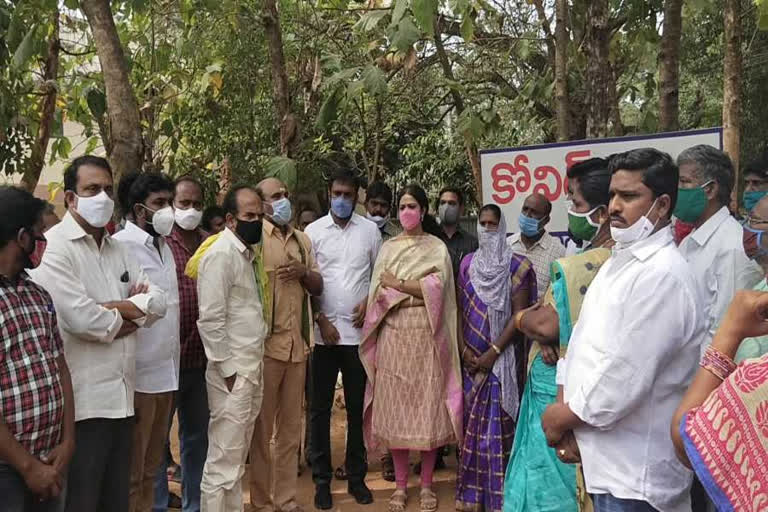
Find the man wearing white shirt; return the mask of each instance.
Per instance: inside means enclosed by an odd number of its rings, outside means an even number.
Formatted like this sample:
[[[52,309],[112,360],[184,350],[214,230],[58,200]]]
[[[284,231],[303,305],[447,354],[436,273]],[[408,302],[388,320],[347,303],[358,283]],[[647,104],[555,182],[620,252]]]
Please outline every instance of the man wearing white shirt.
[[[151,510],[154,496],[154,481],[165,455],[165,443],[174,394],[178,388],[180,351],[179,338],[179,299],[175,264],[172,252],[164,239],[173,228],[174,218],[172,206],[173,184],[167,177],[159,173],[137,173],[121,177],[118,193],[122,211],[126,221],[125,228],[113,237],[123,243],[150,279],[166,293],[167,313],[151,327],[137,332],[136,364],[136,383],[134,401],[137,421],[134,427],[130,498],[130,512]]]
[[[315,507],[323,510],[333,508],[330,487],[332,476],[330,436],[330,418],[338,372],[342,372],[347,420],[347,440],[345,466],[348,479],[348,490],[359,504],[369,504],[374,500],[364,481],[367,470],[367,460],[362,431],[363,405],[366,377],[358,352],[366,309],[371,275],[382,241],[380,232],[376,224],[354,213],[357,196],[358,185],[356,177],[350,171],[340,171],[330,179],[331,212],[307,227],[306,232],[312,242],[317,264],[323,277],[324,287],[315,316],[318,329],[312,362],[313,376],[311,457],[314,482],[316,486]]]
[[[587,491],[591,494],[596,512],[619,511],[689,512],[691,508],[689,491],[693,474],[678,462],[669,433],[669,423],[698,365],[699,348],[707,329],[703,293],[687,264],[675,247],[669,225],[677,194],[678,171],[670,156],[653,149],[639,149],[611,157],[609,168],[612,173],[609,210],[612,236],[616,242],[613,255],[601,268],[587,291],[565,358],[558,364],[558,384],[563,386],[557,403],[549,406],[542,417],[542,428],[561,461],[574,462],[581,458]],[[572,431],[579,448],[574,449]]]
[[[206,376],[210,416],[208,432],[208,451],[201,483],[201,511],[206,512],[235,512],[243,510],[242,479],[255,424],[262,404],[264,341],[268,331],[261,299],[266,284],[259,280],[257,253],[262,235],[263,206],[260,197],[254,187],[239,185],[230,189],[223,201],[226,227],[209,246],[204,243],[194,257],[200,257],[197,288],[199,307],[198,328],[208,361]]]
[[[73,512],[128,511],[130,468],[134,419],[135,357],[138,328],[148,328],[166,313],[166,297],[162,290],[150,283],[146,275],[124,245],[111,238],[104,228],[111,218],[114,206],[111,168],[105,159],[84,155],[74,160],[64,173],[65,200],[69,210],[60,223],[46,232],[47,246],[41,264],[32,274],[33,279],[51,293],[57,313],[66,357],[72,377],[75,398],[76,448],[68,476],[67,510]]]
[[[731,216],[728,207],[734,183],[734,174],[732,162],[724,152],[707,145],[698,145],[683,151],[677,161],[680,170],[678,200],[674,213],[678,219],[694,226],[694,230],[679,243],[680,252],[688,262],[693,274],[705,290],[709,315],[710,332],[701,348],[702,354],[710,343],[720,319],[724,314],[736,291],[740,289],[752,289],[764,276],[759,266],[747,258],[743,248],[743,229],[740,223]]]

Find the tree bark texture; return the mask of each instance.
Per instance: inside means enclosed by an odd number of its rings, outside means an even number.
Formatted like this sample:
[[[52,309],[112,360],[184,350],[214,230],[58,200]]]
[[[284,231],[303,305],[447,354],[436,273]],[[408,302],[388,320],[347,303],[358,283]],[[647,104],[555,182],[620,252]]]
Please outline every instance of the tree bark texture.
[[[482,177],[478,150],[471,134],[467,132],[463,134],[465,149],[471,168],[473,177],[475,182],[475,198],[478,204],[482,204],[483,200],[482,187]],[[439,16],[434,25],[435,29],[434,38],[436,53],[444,75],[447,80],[455,83],[455,77],[441,38],[441,24]],[[464,111],[465,105],[460,93],[455,88],[451,88],[451,94],[454,104],[456,112],[459,116]]]
[[[45,94],[41,100],[40,111],[40,122],[37,135],[31,149],[30,159],[24,171],[21,181],[20,186],[30,192],[34,192],[39,180],[45,161],[46,154],[50,138],[52,123],[54,117],[58,90],[56,82],[58,75],[60,47],[59,32],[59,12],[57,8],[53,16],[53,32],[49,41],[46,59],[44,65],[44,77],[43,90]]]
[[[275,111],[280,124],[280,154],[289,158],[294,147],[298,140],[298,120],[291,111],[291,103],[288,79],[283,49],[282,34],[279,13],[276,0],[265,0],[263,10],[262,18],[269,50]]]
[[[568,0],[556,0],[555,8],[556,12],[555,41],[555,67],[554,71],[555,81],[556,115],[557,113],[557,138],[561,141],[568,140],[570,134],[569,129],[570,104],[567,77],[567,54],[569,37],[567,24]]]
[[[735,171],[735,186],[732,193],[732,207],[738,204],[738,191],[741,180],[741,173],[739,167],[742,95],[742,47],[741,0],[725,0],[724,23],[725,46],[724,69],[723,124],[723,139],[724,149],[733,162]]]
[[[143,148],[139,111],[137,102],[130,79],[123,49],[114,23],[109,0],[81,0],[80,5],[89,23],[101,66],[106,92],[111,151],[108,156],[113,169],[115,183],[125,173],[142,170]]]
[[[585,41],[585,51],[587,59],[586,82],[587,126],[587,138],[605,138],[609,133],[608,128],[610,113],[609,103],[610,99],[609,86],[611,82],[611,66],[609,56],[610,30],[609,23],[609,8],[607,0],[592,0],[588,3],[587,14],[587,31]]]
[[[679,129],[679,84],[680,62],[680,51],[682,31],[682,14],[683,0],[665,0],[664,9],[663,31],[660,45],[659,62],[659,82],[658,86],[659,104],[659,127],[661,131],[673,131]]]

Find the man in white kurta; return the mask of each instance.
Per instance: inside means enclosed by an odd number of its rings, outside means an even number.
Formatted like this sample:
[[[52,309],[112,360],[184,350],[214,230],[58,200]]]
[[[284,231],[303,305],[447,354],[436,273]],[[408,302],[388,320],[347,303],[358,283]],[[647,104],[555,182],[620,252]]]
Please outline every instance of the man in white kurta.
[[[208,360],[206,376],[210,416],[208,435],[209,447],[201,484],[201,511],[206,512],[235,512],[243,510],[242,479],[256,419],[260,411],[263,394],[263,382],[262,378],[264,345],[267,330],[263,315],[260,284],[257,280],[254,262],[262,230],[262,203],[256,191],[250,187],[235,187],[225,196],[226,222],[227,226],[205,252],[200,261],[198,277],[199,319],[197,324]]]
[[[163,236],[172,228],[173,211],[170,204],[173,194],[173,186],[169,178],[159,173],[141,173],[122,177],[119,195],[123,200],[122,211],[127,220],[125,227],[113,237],[124,245],[152,282],[162,289],[166,295],[167,310],[164,318],[159,320],[150,329],[142,329],[137,332],[135,407],[137,420],[134,427],[130,498],[130,512],[151,510],[154,500],[154,483],[165,457],[165,449],[174,396],[178,389],[180,352],[179,333],[179,296],[174,257]]]
[[[110,236],[105,227],[112,215],[114,188],[109,164],[102,158],[87,156],[76,158],[64,173],[65,196],[69,209],[61,222],[46,232],[47,246],[40,266],[29,274],[51,294],[57,314],[67,362],[71,372],[75,399],[76,446],[68,477],[67,510],[72,512],[127,511],[134,422],[135,362],[138,330],[149,328],[166,313],[166,297],[164,292],[150,282],[134,256],[119,242]]]
[[[693,231],[680,242],[679,249],[705,293],[710,330],[701,348],[702,355],[711,341],[717,326],[737,290],[751,289],[764,278],[764,274],[758,265],[747,258],[743,246],[743,229],[740,223],[731,216],[728,206],[734,182],[733,166],[728,156],[718,149],[705,145],[689,148],[678,156],[680,196],[675,214],[685,221],[694,225]],[[698,202],[695,195],[700,195]]]

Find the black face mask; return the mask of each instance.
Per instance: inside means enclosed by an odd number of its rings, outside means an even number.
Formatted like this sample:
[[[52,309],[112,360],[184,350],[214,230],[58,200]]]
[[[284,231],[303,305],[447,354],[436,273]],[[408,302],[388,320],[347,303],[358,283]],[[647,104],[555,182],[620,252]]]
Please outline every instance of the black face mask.
[[[235,231],[237,235],[245,241],[249,245],[253,245],[257,244],[261,241],[262,233],[262,220],[247,221],[236,219],[237,223]]]

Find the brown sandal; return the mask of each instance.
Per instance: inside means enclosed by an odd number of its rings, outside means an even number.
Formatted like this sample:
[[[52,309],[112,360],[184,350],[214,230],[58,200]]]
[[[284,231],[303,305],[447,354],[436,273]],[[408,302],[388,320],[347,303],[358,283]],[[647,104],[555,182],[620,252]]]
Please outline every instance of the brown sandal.
[[[388,512],[405,512],[407,503],[407,493],[405,490],[397,489],[390,498],[388,505]]]
[[[437,497],[436,493],[429,488],[422,488],[420,495],[420,508],[421,512],[436,512],[438,508],[438,504]]]

